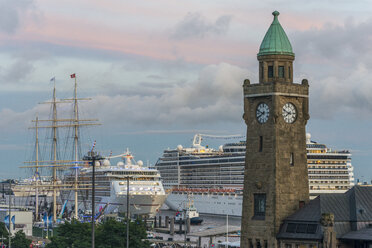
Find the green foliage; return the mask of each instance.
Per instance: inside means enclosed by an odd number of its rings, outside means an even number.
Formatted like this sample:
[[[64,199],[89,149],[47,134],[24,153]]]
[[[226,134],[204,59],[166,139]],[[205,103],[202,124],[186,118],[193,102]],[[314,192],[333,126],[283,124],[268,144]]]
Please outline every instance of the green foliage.
[[[11,244],[12,248],[29,248],[30,245],[32,241],[26,238],[26,237],[25,233],[21,230],[22,231],[18,231],[11,240]]]
[[[6,244],[8,244],[8,235],[9,235],[4,222],[0,222],[0,236],[1,236],[5,239],[2,241]]]
[[[147,238],[147,235],[145,223],[140,219],[138,219],[130,223],[129,244],[130,244],[129,247],[134,248],[146,248],[150,247],[150,245],[148,241],[142,241],[142,240]]]
[[[68,248],[66,247],[82,248],[91,247],[91,223],[82,223],[75,221],[73,222],[60,225],[58,229],[58,235],[51,238],[51,243],[47,245],[47,248]],[[126,222],[117,221],[113,219],[108,219],[104,223],[96,225],[95,246],[98,248],[117,248],[126,247]],[[142,220],[138,219],[137,220],[130,222],[130,231],[129,236],[130,248],[148,248],[150,244],[146,241],[141,241],[147,237],[146,228]]]
[[[122,244],[125,244],[126,236],[126,227],[125,223],[116,221],[113,219],[109,219],[102,224],[98,225],[96,236],[97,247],[99,248],[112,247],[122,247]]]
[[[4,222],[0,222],[0,236],[6,237],[8,236],[8,232],[7,230]]]
[[[47,245],[47,248],[68,248],[66,247],[82,248],[91,247],[91,225],[88,223],[81,223],[77,221],[72,222],[63,224],[58,227],[58,235],[51,237],[51,243]]]

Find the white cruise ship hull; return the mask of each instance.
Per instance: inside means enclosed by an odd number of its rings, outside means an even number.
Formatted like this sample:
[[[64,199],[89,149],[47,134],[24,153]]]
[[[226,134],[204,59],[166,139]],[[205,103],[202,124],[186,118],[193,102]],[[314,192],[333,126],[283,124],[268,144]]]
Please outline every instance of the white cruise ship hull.
[[[242,210],[242,195],[228,194],[192,193],[191,198],[195,207],[199,213],[203,214],[224,215],[237,216],[241,216]],[[165,202],[169,208],[176,211],[182,209],[183,205],[188,202],[188,193],[176,193],[172,192],[167,198]]]
[[[228,194],[190,193],[191,197],[198,212],[203,214],[222,215],[226,215],[237,216],[241,217],[242,211],[242,201],[243,197],[242,195]],[[172,192],[166,199],[165,204],[171,209],[175,211],[182,209],[183,205],[188,202],[188,193],[176,193]],[[310,190],[310,198],[314,200],[315,196],[326,192],[322,191],[314,191]],[[344,193],[346,190],[333,190],[325,193]]]
[[[137,181],[130,181],[129,204],[129,212],[131,217],[141,216],[154,217],[164,203],[167,196],[160,182],[144,181],[145,182]],[[95,212],[103,211],[103,213],[127,213],[127,198],[126,181],[122,180],[114,180],[110,182],[109,186],[105,186],[98,184],[95,199]],[[79,209],[84,211],[87,210],[91,210],[91,191],[89,190],[85,196],[85,200],[81,202],[82,196],[78,197],[79,201]],[[67,206],[71,209],[74,204],[74,194],[69,194]],[[159,184],[150,188],[150,184],[154,184]],[[132,186],[137,186],[135,191]],[[105,197],[102,193],[107,194]],[[148,189],[145,192],[144,188]]]
[[[145,216],[154,217],[166,199],[166,195],[158,195],[154,196],[144,195],[130,195],[129,205],[130,205],[129,211],[131,216]],[[104,208],[107,203],[109,203],[105,210],[106,213],[110,213],[114,212],[125,213],[127,212],[127,195],[119,195],[121,196],[109,197],[102,197],[100,201],[96,203],[96,212],[97,212]]]

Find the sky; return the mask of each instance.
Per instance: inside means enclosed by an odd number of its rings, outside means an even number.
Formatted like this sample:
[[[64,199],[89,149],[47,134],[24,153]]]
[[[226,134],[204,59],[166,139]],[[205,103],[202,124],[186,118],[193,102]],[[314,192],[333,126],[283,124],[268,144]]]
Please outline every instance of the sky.
[[[96,139],[96,149],[105,155],[110,153],[119,154],[129,148],[138,160],[143,160],[147,164],[155,164],[165,148],[174,148],[179,144],[189,146],[195,133],[222,135],[235,134],[245,135],[246,127],[242,118],[243,108],[242,82],[247,78],[253,83],[257,82],[258,61],[256,57],[261,42],[273,19],[272,12],[277,9],[280,13],[279,20],[287,34],[296,56],[294,64],[294,81],[300,83],[303,78],[308,78],[310,87],[310,119],[307,125],[307,132],[311,133],[313,140],[335,149],[352,151],[355,178],[370,182],[372,178],[372,134],[370,130],[372,118],[372,18],[372,0],[349,1],[343,0],[278,0],[274,1],[220,0],[159,0],[155,1],[97,0],[0,0],[0,129],[0,178],[17,178],[29,176],[31,171],[19,168],[34,154],[34,129],[29,129],[37,115],[41,119],[49,117],[50,105],[40,103],[51,100],[53,85],[50,79],[55,78],[58,99],[72,98],[74,81],[69,75],[76,73],[79,97],[92,97],[91,101],[82,101],[79,110],[80,118],[97,118],[102,125],[82,130],[82,152],[87,151]],[[227,141],[207,138],[202,141],[216,148]],[[70,110],[72,106],[59,104],[59,113]],[[42,145],[41,154],[47,159],[47,144]]]

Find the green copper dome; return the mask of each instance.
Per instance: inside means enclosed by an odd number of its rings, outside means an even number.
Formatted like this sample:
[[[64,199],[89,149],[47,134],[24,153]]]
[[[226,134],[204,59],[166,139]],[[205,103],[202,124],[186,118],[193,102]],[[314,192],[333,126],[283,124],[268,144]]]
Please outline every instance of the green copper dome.
[[[258,56],[265,55],[273,55],[277,54],[286,55],[290,55],[294,56],[294,53],[292,51],[292,47],[285,32],[279,22],[278,19],[279,12],[275,10],[272,14],[274,15],[274,19],[263,40],[261,44]]]

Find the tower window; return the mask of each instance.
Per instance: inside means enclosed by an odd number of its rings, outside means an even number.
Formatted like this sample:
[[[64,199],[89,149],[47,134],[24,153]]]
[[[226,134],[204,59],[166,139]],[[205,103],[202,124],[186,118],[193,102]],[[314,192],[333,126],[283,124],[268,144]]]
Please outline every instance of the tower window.
[[[261,245],[260,240],[258,239],[256,239],[256,248],[262,248]]]
[[[259,136],[259,152],[262,152],[263,148],[263,136]]]
[[[254,194],[254,217],[262,217],[258,219],[264,219],[265,215],[266,207],[266,194],[259,193],[261,194]]]
[[[291,79],[291,67],[289,65],[288,70],[288,78]]]
[[[251,248],[255,247],[253,245],[252,239],[249,239],[249,247]]]
[[[260,63],[260,76],[262,80],[264,76],[264,68],[263,63]]]
[[[268,78],[273,78],[274,70],[273,71],[273,66],[268,66]]]
[[[294,153],[291,152],[290,155],[290,165],[293,166],[294,166]]]
[[[278,70],[279,78],[284,78],[284,66],[279,66]]]

